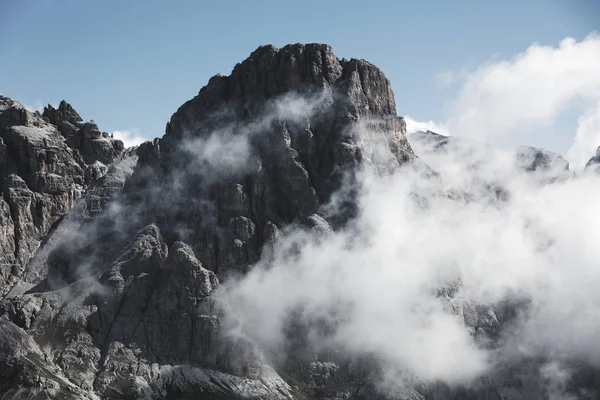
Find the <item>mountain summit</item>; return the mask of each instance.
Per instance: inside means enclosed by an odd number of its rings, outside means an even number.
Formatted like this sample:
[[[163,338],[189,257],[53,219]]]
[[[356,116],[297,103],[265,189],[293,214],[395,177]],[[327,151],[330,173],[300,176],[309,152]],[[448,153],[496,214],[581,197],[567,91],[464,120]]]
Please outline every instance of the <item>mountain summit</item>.
[[[84,122],[70,104],[62,101],[57,109],[49,105],[42,114],[30,112],[13,100],[3,97],[0,121],[4,213],[0,222],[3,234],[2,313],[2,341],[11,343],[11,350],[3,354],[2,391],[10,396],[40,396],[46,398],[85,398],[152,395],[161,397],[166,393],[224,393],[242,398],[290,398],[294,390],[272,370],[249,344],[231,337],[223,323],[228,307],[219,280],[245,273],[272,249],[290,223],[328,231],[350,219],[354,208],[350,202],[329,217],[319,213],[341,186],[350,182],[361,164],[370,164],[382,170],[395,169],[415,158],[405,136],[405,122],[397,115],[390,83],[378,68],[363,60],[339,60],[327,44],[294,45],[282,47],[261,46],[227,76],[215,75],[194,99],[179,107],[167,125],[164,137],[128,150],[91,122]]]
[[[366,212],[360,190],[376,180],[404,173],[419,176],[409,195],[414,212],[426,212],[434,199],[468,205],[469,197],[445,193],[439,174],[420,161],[407,141],[405,121],[397,115],[393,91],[383,72],[365,60],[336,58],[330,46],[322,44],[295,44],[280,48],[262,45],[228,75],[216,75],[172,115],[163,137],[128,149],[92,121],[85,122],[67,101],[34,114],[9,97],[0,97],[0,398],[75,399],[451,399],[549,398],[533,357],[519,364],[509,360],[475,381],[451,385],[411,375],[410,366],[388,366],[386,356],[365,348],[348,349],[330,339],[348,324],[347,311],[357,305],[340,301],[335,310],[310,310],[306,304],[286,310],[283,322],[266,312],[245,315],[231,294],[235,284],[256,270],[276,271],[282,260],[296,260],[303,248],[314,251],[335,232],[352,232],[354,221]],[[462,280],[456,277],[427,288],[430,297],[467,331],[475,345],[488,349],[498,349],[503,329],[509,329],[527,303],[477,304],[459,296]],[[597,370],[585,365],[576,377],[589,387]],[[401,368],[402,384],[384,385],[384,380],[395,367]],[[537,149],[526,152],[537,160],[551,160],[547,154]],[[332,289],[343,274],[322,274]],[[430,151],[446,151],[448,138],[439,139]],[[377,273],[377,266],[365,262],[360,274]],[[370,238],[348,236],[342,248]],[[298,291],[325,297],[316,287],[301,287]],[[280,331],[278,339],[248,333]],[[332,255],[315,252],[315,264]],[[563,159],[556,161],[562,172],[569,169]],[[430,132],[423,140],[438,136]]]

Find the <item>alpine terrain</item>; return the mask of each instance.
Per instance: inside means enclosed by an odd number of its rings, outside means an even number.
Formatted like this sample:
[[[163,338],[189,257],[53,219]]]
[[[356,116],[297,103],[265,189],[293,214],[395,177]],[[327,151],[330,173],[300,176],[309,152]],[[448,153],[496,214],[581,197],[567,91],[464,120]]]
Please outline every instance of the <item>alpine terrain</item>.
[[[597,399],[600,394],[600,357],[570,343],[585,343],[586,336],[571,336],[561,319],[586,303],[562,307],[560,288],[568,284],[555,269],[576,230],[557,237],[561,220],[545,220],[541,213],[581,187],[597,185],[595,168],[600,156],[592,157],[583,173],[574,173],[560,155],[538,148],[499,149],[487,144],[425,131],[407,137],[405,120],[398,116],[390,83],[375,65],[360,59],[338,59],[327,44],[295,44],[280,48],[262,45],[227,75],[216,75],[173,114],[162,137],[129,149],[91,121],[85,122],[66,100],[35,113],[9,97],[0,97],[0,399],[382,399],[438,400]]]

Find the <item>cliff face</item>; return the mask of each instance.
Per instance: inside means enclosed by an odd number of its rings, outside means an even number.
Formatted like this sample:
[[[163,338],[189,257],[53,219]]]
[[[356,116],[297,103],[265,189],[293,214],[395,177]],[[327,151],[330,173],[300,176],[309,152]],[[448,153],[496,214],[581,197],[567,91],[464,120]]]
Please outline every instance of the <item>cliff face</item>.
[[[300,227],[317,235],[342,229],[356,216],[358,173],[366,168],[381,176],[405,168],[417,168],[424,180],[438,181],[439,175],[417,160],[406,139],[404,120],[397,116],[390,83],[378,68],[363,60],[339,60],[326,44],[259,47],[228,76],[218,75],[172,115],[163,137],[128,150],[90,121],[86,123],[66,101],[34,115],[7,97],[0,97],[0,175],[2,179],[0,207],[0,294],[0,398],[114,398],[149,399],[182,398],[280,399],[293,398],[352,399],[380,398],[387,399],[504,398],[505,386],[525,399],[530,392],[543,399],[540,385],[526,392],[528,365],[495,373],[469,389],[417,384],[386,392],[373,383],[384,373],[376,355],[350,356],[337,348],[308,349],[306,327],[290,313],[285,355],[267,353],[242,333],[228,301],[227,283],[251,270],[257,262],[267,263],[290,227]],[[512,305],[499,309],[454,298],[461,284],[457,282],[433,294],[451,309],[478,340],[492,346],[515,309]],[[553,158],[541,151],[522,151],[523,168],[542,169]],[[436,183],[435,196],[442,191]]]
[[[105,132],[101,132],[96,124],[92,121],[88,122],[84,122],[72,106],[63,100],[56,110],[51,104],[44,108],[43,116],[45,120],[54,125],[65,139],[68,146],[73,149],[78,151],[84,161],[88,164],[92,164],[97,161],[106,164],[112,163],[121,154],[124,149],[124,145],[120,140],[116,140],[109,134]]]
[[[376,164],[382,168],[395,168],[412,158],[412,151],[406,141],[404,121],[396,115],[394,99],[389,82],[380,70],[366,61],[337,59],[328,45],[295,45],[277,49],[271,46],[260,47],[234,69],[230,76],[214,76],[195,98],[186,103],[172,116],[163,139],[144,145],[138,169],[129,183],[128,192],[144,203],[144,213],[151,209],[149,222],[159,219],[167,237],[176,237],[189,243],[204,266],[222,277],[232,270],[242,272],[257,261],[264,243],[277,237],[282,227],[293,222],[311,223],[311,218],[340,186],[340,182],[365,162]],[[147,204],[148,197],[138,195],[157,185],[163,185],[165,193],[173,193],[166,209],[160,204]],[[224,154],[235,159],[211,159],[211,146]],[[389,151],[379,158],[378,146],[385,146]],[[173,208],[171,201],[184,202]]]
[[[91,182],[91,177],[100,178],[99,174],[91,172],[101,166],[93,164],[99,159],[110,162],[115,161],[101,151],[97,153],[97,158],[89,155],[85,161],[79,151],[71,146],[61,130],[38,113],[31,113],[20,104],[7,97],[0,96],[0,190],[3,194],[0,200],[0,230],[2,234],[0,244],[0,294],[4,295],[22,273],[25,266],[43,241],[54,223],[60,219],[72,208]],[[117,157],[123,150],[122,142],[105,139],[109,153]],[[72,111],[76,117],[73,121],[83,127],[83,123],[68,103],[62,102],[61,107]]]
[[[3,293],[10,292],[1,305],[5,330],[18,332],[20,356],[9,356],[10,374],[22,378],[43,372],[52,376],[42,382],[28,382],[22,390],[3,382],[6,393],[62,397],[67,390],[81,397],[129,395],[199,392],[258,398],[284,398],[292,396],[292,390],[252,347],[224,326],[228,304],[217,279],[245,272],[278,242],[286,225],[297,224],[328,230],[344,224],[355,212],[352,201],[341,204],[338,212],[324,217],[318,214],[343,183],[350,185],[359,166],[368,164],[382,172],[394,170],[414,158],[406,139],[404,121],[397,116],[391,85],[380,70],[364,60],[338,60],[327,45],[294,45],[278,49],[270,45],[258,48],[228,76],[215,75],[196,97],[179,108],[168,123],[164,137],[123,153],[122,144],[101,133],[93,122],[85,123],[67,102],[45,108],[43,115],[32,114],[6,97],[2,123],[4,166],[6,209],[3,228],[7,275],[3,282]],[[41,216],[32,215],[35,196],[47,196]],[[45,354],[43,363],[31,363],[32,354]],[[25,200],[11,209],[16,193]],[[39,156],[49,148],[58,149],[46,158]]]

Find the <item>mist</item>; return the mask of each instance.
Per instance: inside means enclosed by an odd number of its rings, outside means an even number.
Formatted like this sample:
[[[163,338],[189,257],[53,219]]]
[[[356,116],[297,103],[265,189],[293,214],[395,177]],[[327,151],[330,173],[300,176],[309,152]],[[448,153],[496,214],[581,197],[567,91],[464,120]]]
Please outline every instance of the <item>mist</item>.
[[[415,153],[441,175],[441,184],[424,185],[421,171],[410,166],[382,171],[366,164],[357,175],[358,215],[343,228],[318,235],[301,227],[290,227],[270,257],[261,261],[244,277],[228,285],[234,318],[242,325],[241,331],[273,356],[285,349],[290,312],[309,328],[307,349],[317,354],[325,348],[341,349],[355,355],[373,354],[390,370],[402,371],[427,382],[441,381],[451,385],[467,384],[501,365],[524,358],[548,357],[559,364],[544,365],[539,373],[548,375],[563,361],[578,360],[600,366],[600,352],[594,339],[600,330],[600,294],[596,288],[600,273],[597,263],[600,253],[596,240],[600,235],[600,216],[594,211],[600,199],[599,179],[591,173],[573,177],[561,163],[553,163],[546,169],[527,172],[519,162],[517,149],[503,149],[472,140],[455,140],[441,150],[428,141],[411,140]],[[501,311],[511,302],[522,304],[511,308],[515,316],[501,321]],[[347,187],[332,198],[336,202],[347,195]],[[336,207],[324,204],[323,209],[329,212]]]

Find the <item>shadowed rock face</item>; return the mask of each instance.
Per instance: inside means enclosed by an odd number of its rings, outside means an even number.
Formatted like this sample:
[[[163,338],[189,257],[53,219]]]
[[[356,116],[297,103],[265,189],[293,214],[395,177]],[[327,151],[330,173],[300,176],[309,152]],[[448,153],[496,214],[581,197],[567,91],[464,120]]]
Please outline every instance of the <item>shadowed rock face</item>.
[[[51,105],[45,106],[42,116],[50,123],[56,126],[62,135],[66,138],[68,138],[76,134],[84,124],[84,122],[78,113],[73,108],[70,104],[63,100],[59,104],[58,110]]]
[[[405,121],[397,116],[391,85],[379,69],[364,60],[339,60],[327,44],[296,45],[283,47],[261,46],[227,76],[218,75],[172,115],[163,137],[126,151],[92,122],[85,123],[67,102],[45,108],[43,115],[29,113],[16,102],[0,96],[0,162],[3,198],[0,202],[0,232],[4,280],[0,282],[5,297],[0,303],[0,393],[7,393],[4,398],[115,398],[146,399],[197,398],[242,399],[501,399],[516,391],[515,399],[544,398],[538,370],[523,363],[515,373],[509,366],[467,389],[417,383],[406,388],[385,390],[369,379],[383,372],[376,356],[348,357],[339,349],[307,349],[306,328],[291,312],[284,360],[266,355],[239,332],[236,319],[232,318],[223,281],[249,270],[257,261],[267,259],[290,225],[305,226],[317,236],[341,228],[357,212],[353,197],[358,169],[370,168],[384,174],[407,165],[418,167],[424,179],[438,181],[440,175],[416,159],[405,137]],[[434,294],[466,324],[473,336],[492,345],[517,308],[509,304],[500,309],[455,298],[459,281]],[[339,190],[347,194],[342,201],[334,201]]]
[[[0,190],[2,194],[0,201],[0,230],[2,234],[0,241],[0,287],[13,283],[53,223],[67,212],[82,194],[84,185],[84,164],[78,154],[68,147],[55,127],[49,124],[38,114],[29,112],[20,104],[9,98],[0,96]]]
[[[86,164],[92,164],[97,161],[107,164],[114,162],[124,149],[123,142],[112,137],[109,133],[101,132],[96,124],[92,121],[88,122],[84,122],[79,115],[70,104],[63,100],[56,110],[51,104],[44,108],[43,116],[45,120],[54,125],[65,139],[70,148],[78,150]]]
[[[293,45],[279,49],[269,46],[260,47],[246,60],[236,66],[230,76],[217,75],[192,99],[179,108],[167,125],[165,137],[140,145],[138,165],[123,194],[118,228],[114,218],[101,222],[93,240],[83,239],[65,246],[52,257],[50,268],[56,280],[73,281],[85,254],[94,253],[94,270],[103,270],[124,242],[147,224],[156,224],[169,245],[179,240],[189,244],[204,267],[222,277],[247,271],[260,258],[263,247],[277,238],[285,225],[296,223],[312,226],[314,216],[343,182],[350,187],[359,165],[370,165],[382,171],[394,170],[414,157],[406,140],[404,121],[396,115],[394,99],[389,82],[378,68],[363,60],[338,60],[327,45]],[[354,212],[352,201],[339,205],[337,215],[328,219],[334,228],[347,220]]]
[[[406,141],[404,121],[396,115],[394,98],[389,82],[380,70],[364,60],[338,60],[328,45],[288,45],[280,50],[270,45],[261,47],[234,68],[230,76],[217,75],[191,100],[178,109],[167,125],[165,136],[160,140],[142,145],[139,165],[127,189],[136,202],[144,202],[144,212],[150,211],[169,240],[182,240],[190,244],[203,265],[222,277],[233,271],[242,272],[259,259],[262,246],[286,224],[307,222],[340,186],[342,179],[350,177],[362,163],[368,163],[387,170],[396,168],[412,158],[412,150]],[[212,144],[215,135],[228,134],[226,141],[217,144],[225,147],[236,142],[245,149],[235,162],[218,167],[201,159],[196,151]],[[177,182],[177,189],[170,201],[184,203],[164,210],[161,204],[148,204],[148,197],[142,198],[148,187],[156,187],[157,183],[164,186]],[[387,153],[383,156],[377,147],[385,147]],[[352,214],[349,208],[341,220]],[[341,222],[333,218],[330,222],[334,225]],[[167,186],[162,190],[173,193]]]
[[[553,182],[567,179],[570,175],[569,164],[560,154],[542,149],[529,146],[521,146],[517,148],[516,155],[517,166],[524,171],[536,176],[543,182]]]
[[[49,238],[48,234],[52,227],[74,207],[77,201],[89,189],[98,186],[98,181],[108,172],[108,168],[92,157],[84,159],[78,149],[73,147],[61,132],[70,132],[69,127],[82,130],[86,126],[69,104],[63,101],[57,110],[49,106],[55,112],[53,121],[60,125],[54,125],[37,113],[29,112],[19,103],[7,97],[0,96],[0,191],[3,195],[0,199],[0,295],[4,295],[23,273],[24,269],[41,244],[42,248]],[[114,158],[110,158],[110,162],[116,161],[123,151],[122,144],[112,149]],[[102,160],[107,161],[106,157],[99,155]]]
[[[29,249],[23,271],[0,308],[2,314],[41,343],[49,361],[45,367],[56,370],[60,378],[84,390],[111,396],[145,392],[158,394],[170,387],[175,393],[193,391],[244,398],[289,398],[293,390],[263,361],[262,356],[240,338],[229,336],[232,328],[222,329],[228,306],[217,278],[245,272],[261,257],[262,250],[277,243],[286,225],[298,223],[322,232],[342,224],[355,213],[352,202],[340,205],[336,216],[318,214],[343,182],[351,186],[358,166],[369,165],[385,174],[414,158],[406,139],[404,121],[397,116],[391,85],[380,70],[364,60],[338,60],[328,45],[261,46],[227,76],[214,76],[195,98],[184,104],[170,119],[164,138],[142,144],[135,154],[124,153],[91,123],[85,123],[67,102],[45,108],[43,116],[12,113],[4,116],[18,125],[37,123],[52,133],[54,143],[68,153],[79,167],[72,179],[79,192],[56,218],[61,218],[38,250]],[[315,385],[327,382],[338,367],[312,362],[308,377]],[[25,169],[10,186],[26,190],[19,176],[30,179]],[[32,384],[28,393],[44,393],[52,398],[53,393]],[[84,355],[86,360],[74,367],[76,355]],[[123,183],[132,169],[136,168],[120,194]],[[186,365],[191,367],[172,369],[169,365]],[[96,145],[99,140],[110,144],[104,147]],[[48,227],[39,233],[38,244]],[[209,376],[216,384],[206,383]]]

